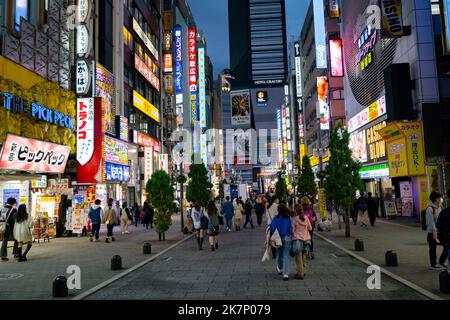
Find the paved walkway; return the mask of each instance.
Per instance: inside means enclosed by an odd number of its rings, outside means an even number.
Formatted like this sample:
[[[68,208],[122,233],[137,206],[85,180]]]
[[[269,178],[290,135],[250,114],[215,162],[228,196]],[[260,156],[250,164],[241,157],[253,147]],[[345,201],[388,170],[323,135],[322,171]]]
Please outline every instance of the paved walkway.
[[[34,244],[28,256],[29,262],[19,263],[11,259],[12,249],[8,250],[10,262],[0,262],[0,300],[9,300],[24,299],[28,300],[41,299],[52,299],[52,281],[57,276],[66,274],[67,266],[76,265],[81,268],[81,278],[82,290],[70,293],[71,297],[81,293],[116,275],[118,273],[110,270],[110,260],[114,255],[118,254],[122,257],[124,269],[129,268],[145,260],[177,242],[186,236],[181,233],[180,221],[179,216],[175,216],[173,225],[166,235],[166,241],[158,242],[158,234],[153,230],[148,231],[141,225],[136,229],[134,225],[129,227],[132,234],[121,236],[119,227],[115,228],[116,242],[105,244],[106,230],[102,230],[99,243],[90,243],[88,238],[61,238],[52,240],[48,243]],[[150,241],[152,245],[152,255],[143,255],[142,246],[146,241]]]
[[[426,240],[427,234],[420,227],[417,223],[410,226],[404,224],[403,221],[387,220],[378,218],[375,227],[362,228],[358,225],[354,226],[352,221],[351,228],[351,233],[352,237],[349,239],[345,238],[345,224],[342,225],[342,230],[338,230],[337,218],[336,216],[332,232],[320,232],[320,234],[349,250],[354,251],[354,242],[356,238],[364,240],[365,252],[354,252],[366,259],[411,282],[445,299],[450,299],[450,294],[443,294],[439,292],[439,272],[428,270],[430,264],[428,254],[428,245]],[[385,253],[389,250],[396,250],[399,262],[399,267],[385,267]],[[442,251],[442,247],[438,247],[438,258]]]
[[[221,234],[219,251],[211,252],[207,244],[204,251],[198,251],[195,238],[186,242],[136,271],[86,298],[90,300],[120,299],[131,300],[141,299],[154,300],[268,300],[357,300],[425,299],[424,297],[407,287],[383,275],[382,280],[382,289],[372,291],[367,288],[367,266],[351,257],[322,240],[315,240],[316,259],[310,262],[310,269],[305,280],[292,279],[285,283],[276,273],[274,260],[262,264],[264,228],[253,229]],[[290,274],[294,273],[294,262]]]

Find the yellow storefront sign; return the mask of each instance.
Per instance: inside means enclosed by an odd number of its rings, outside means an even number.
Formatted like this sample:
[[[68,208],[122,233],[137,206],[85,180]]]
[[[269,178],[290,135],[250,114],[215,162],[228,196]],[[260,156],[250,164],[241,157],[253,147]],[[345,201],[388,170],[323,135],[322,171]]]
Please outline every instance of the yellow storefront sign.
[[[150,117],[159,123],[160,121],[160,116],[159,111],[156,107],[143,97],[137,92],[133,90],[133,103],[134,107],[135,107]]]
[[[319,200],[320,216],[322,220],[326,220],[328,216],[327,213],[327,202],[325,189],[319,189]]]
[[[390,172],[391,177],[423,176],[426,175],[424,146],[422,128],[421,122],[396,122],[389,125],[385,128],[379,131],[379,133],[387,143],[387,148]]]

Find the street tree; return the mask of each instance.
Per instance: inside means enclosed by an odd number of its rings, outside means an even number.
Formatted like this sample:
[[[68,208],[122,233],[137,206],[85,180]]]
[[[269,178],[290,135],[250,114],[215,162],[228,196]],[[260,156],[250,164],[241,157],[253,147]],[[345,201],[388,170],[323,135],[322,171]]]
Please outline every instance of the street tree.
[[[202,207],[206,207],[211,198],[211,191],[212,185],[209,181],[208,172],[204,164],[195,164],[193,160],[190,168],[189,176],[190,180],[187,189],[187,201],[195,203],[199,203]]]
[[[147,195],[147,202],[155,208],[155,226],[156,230],[159,234],[159,240],[165,240],[165,234],[169,229],[172,224],[172,216],[175,210],[173,185],[172,185],[170,176],[164,171],[159,170],[154,172],[151,178],[147,183],[146,187]]]
[[[297,192],[299,198],[307,197],[311,200],[315,198],[318,192],[317,189],[317,185],[316,185],[314,172],[313,172],[309,156],[305,155],[302,160],[302,166],[298,184],[298,194]]]
[[[280,201],[282,200],[286,200],[287,192],[287,187],[286,180],[282,177],[282,173],[280,171],[278,174],[278,179],[275,186],[276,188],[275,193],[277,197]]]
[[[351,205],[354,203],[356,191],[363,189],[363,184],[359,172],[362,166],[353,160],[352,156],[352,152],[349,147],[349,132],[341,126],[337,126],[333,132],[329,146],[331,154],[330,160],[325,171],[325,184],[326,198],[330,201],[334,201],[336,208],[345,210],[346,214],[345,218],[346,232],[346,237],[350,238],[350,213]]]

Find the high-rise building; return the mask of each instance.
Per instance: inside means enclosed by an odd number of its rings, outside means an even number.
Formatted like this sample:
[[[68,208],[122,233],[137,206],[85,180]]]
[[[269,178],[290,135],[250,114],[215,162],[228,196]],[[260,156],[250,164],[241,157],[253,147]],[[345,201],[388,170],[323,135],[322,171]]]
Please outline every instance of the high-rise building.
[[[263,130],[268,130],[269,139],[266,145],[257,142],[258,146],[250,146],[249,150],[256,148],[257,153],[250,156],[251,164],[237,165],[237,171],[239,176],[243,177],[243,182],[249,182],[256,181],[258,175],[277,172],[278,168],[278,161],[272,161],[268,164],[259,162],[261,154],[272,156],[278,142],[270,140],[270,130],[277,130],[277,123],[273,116],[285,101],[285,87],[288,65],[287,56],[286,33],[285,0],[228,0],[229,17],[230,49],[231,70],[235,78],[233,82],[231,95],[237,103],[244,97],[249,101],[245,118],[236,113],[239,108],[232,108],[231,121],[232,128],[246,130],[250,129]],[[228,146],[228,150],[234,149]]]

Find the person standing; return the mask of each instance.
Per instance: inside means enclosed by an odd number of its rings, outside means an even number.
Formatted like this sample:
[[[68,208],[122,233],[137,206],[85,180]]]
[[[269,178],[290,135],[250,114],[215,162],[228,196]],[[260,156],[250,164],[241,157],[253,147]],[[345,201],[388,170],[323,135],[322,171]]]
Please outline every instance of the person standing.
[[[436,224],[439,218],[441,212],[442,196],[439,192],[433,192],[430,194],[428,207],[426,210],[427,237],[427,241],[429,246],[430,270],[441,270],[442,266],[445,265],[446,259],[449,251],[443,250],[439,260],[439,265],[437,262],[437,247],[440,243],[438,235],[438,230]]]
[[[113,199],[109,199],[107,208],[105,208],[105,210],[104,214],[102,218],[102,223],[106,225],[107,227],[107,237],[105,241],[105,243],[110,243],[109,239],[111,236],[111,239],[114,243],[115,239],[113,233],[114,226],[118,223],[118,215],[116,210],[113,205]]]
[[[14,237],[13,232],[14,234],[15,216],[18,213],[16,208],[17,202],[15,198],[8,198],[7,203],[0,213],[0,221],[6,222],[6,227],[3,235],[3,239],[1,249],[1,260],[6,262],[10,260],[7,257],[7,247],[10,237]],[[18,254],[18,242],[14,238],[14,245],[13,254]]]
[[[101,204],[101,200],[97,199],[92,207],[89,212],[89,218],[91,221],[91,226],[92,230],[91,232],[90,241],[93,242],[95,236],[95,242],[99,242],[99,235],[102,217],[103,210],[100,206]]]
[[[19,206],[16,216],[15,214],[15,219],[14,232],[13,230],[14,237],[19,244],[18,247],[18,252],[19,262],[27,261],[27,253],[31,250],[32,244],[32,230],[34,226],[34,222],[32,217],[27,211],[27,206],[23,204]],[[26,248],[23,252],[23,248],[26,243]]]
[[[375,198],[373,197],[371,191],[370,193],[369,191],[367,200],[368,206],[368,213],[370,221],[371,226],[374,227],[377,216],[377,202]]]
[[[234,215],[234,219],[236,230],[236,231],[240,231],[241,226],[241,222],[243,215],[244,208],[243,207],[240,200],[235,200],[234,204],[233,205]]]
[[[297,268],[297,273],[295,277],[297,279],[303,280],[306,274],[307,270],[307,258],[305,249],[308,243],[311,239],[310,231],[312,231],[312,227],[308,218],[304,214],[302,205],[298,204],[294,205],[294,210],[292,220],[292,226],[293,232],[292,240],[293,248],[296,247],[300,250],[296,253],[295,260]],[[294,245],[297,240],[298,242],[297,246]]]
[[[128,228],[130,224],[131,226],[132,221],[132,217],[130,208],[128,208],[127,203],[128,202],[124,202],[122,206],[121,224],[122,226],[121,227],[122,235],[127,234],[129,234]]]
[[[222,209],[223,215],[225,216],[227,225],[227,231],[229,232],[232,230],[233,224],[234,210],[233,205],[230,201],[230,197],[228,195],[226,198],[226,202],[223,204]]]
[[[199,251],[203,250],[203,245],[205,233],[205,229],[207,229],[207,228],[203,222],[206,217],[205,218],[204,210],[198,202],[197,202],[194,207],[192,211],[191,216],[196,234],[197,241]]]
[[[208,205],[207,211],[209,223],[208,231],[209,241],[211,247],[211,251],[213,251],[218,250],[219,246],[218,241],[220,227],[218,215],[218,210],[214,202],[210,201]]]
[[[147,231],[149,228],[149,224],[152,230],[153,228],[153,223],[154,213],[154,209],[149,205],[147,201],[145,202],[144,203],[143,209],[144,211],[144,218],[143,223],[145,224]]]
[[[257,218],[257,222],[260,227],[262,224],[262,218],[264,214],[266,209],[263,203],[262,202],[262,198],[258,198],[255,207],[255,211]]]
[[[313,259],[315,258],[314,251],[314,244],[313,237],[314,233],[315,225],[317,221],[317,217],[312,207],[311,201],[306,197],[302,197],[301,202],[302,208],[305,215],[308,219],[312,227],[310,234],[311,239],[310,240],[311,244],[310,245],[309,259]]]
[[[135,203],[133,207],[133,214],[135,225],[135,227],[138,227],[139,219],[140,221],[140,207],[138,203]]]
[[[292,234],[292,226],[290,216],[290,210],[283,204],[278,205],[278,215],[274,217],[270,226],[270,236],[272,236],[277,230],[279,234],[282,242],[282,246],[277,249],[277,253],[278,257],[277,262],[277,271],[279,275],[283,275],[283,280],[288,282],[289,278],[289,274],[290,254]]]
[[[438,238],[440,242],[444,247],[443,252],[447,252],[447,259],[449,258],[448,251],[450,247],[450,207],[448,207],[440,213],[437,221],[436,225],[438,232]],[[447,203],[450,203],[450,190],[448,190],[446,195],[447,197]],[[442,264],[440,265],[444,268],[448,268],[449,264]]]
[[[253,221],[252,219],[252,215],[253,207],[250,199],[248,199],[246,203],[244,208],[245,212],[246,220],[244,225],[244,229],[247,229],[247,224],[250,223],[252,229],[254,229]]]
[[[357,201],[358,216],[361,221],[361,227],[366,228],[367,228],[369,223],[368,214],[368,202],[367,195],[365,194],[363,194]]]

